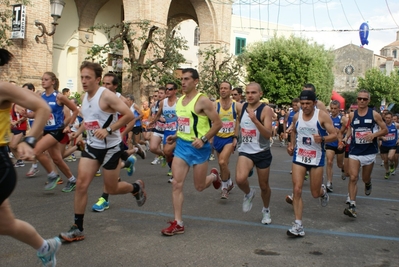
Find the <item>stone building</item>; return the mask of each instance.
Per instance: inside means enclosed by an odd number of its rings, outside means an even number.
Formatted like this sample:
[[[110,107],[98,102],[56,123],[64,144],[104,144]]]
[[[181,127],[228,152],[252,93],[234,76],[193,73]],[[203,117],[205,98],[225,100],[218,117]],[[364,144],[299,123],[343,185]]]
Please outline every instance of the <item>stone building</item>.
[[[175,27],[179,22],[189,19],[193,20],[201,31],[201,40],[198,46],[202,49],[212,44],[213,46],[230,45],[231,5],[228,3],[222,4],[209,0],[64,0],[66,4],[54,35],[49,37],[45,35],[36,41],[35,36],[41,33],[35,25],[36,19],[51,29],[50,0],[35,0],[33,5],[26,6],[26,27],[25,38],[13,40],[14,45],[8,49],[16,56],[13,63],[1,69],[0,76],[1,80],[15,80],[19,84],[31,82],[40,89],[41,77],[45,71],[53,71],[58,77],[60,81],[60,88],[67,87],[75,91],[81,91],[79,76],[79,67],[81,62],[85,60],[88,48],[95,44],[105,44],[108,38],[100,31],[90,32],[89,28],[97,24],[103,23],[111,25],[126,21],[136,22],[142,20],[146,20],[159,27]],[[105,71],[114,70],[112,65]]]

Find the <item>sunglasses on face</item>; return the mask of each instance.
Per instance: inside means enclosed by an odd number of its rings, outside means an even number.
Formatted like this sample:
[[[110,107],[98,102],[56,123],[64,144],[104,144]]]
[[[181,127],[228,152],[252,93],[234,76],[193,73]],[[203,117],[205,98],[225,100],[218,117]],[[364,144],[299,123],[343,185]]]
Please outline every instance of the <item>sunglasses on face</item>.
[[[362,100],[366,102],[366,101],[370,100],[367,98],[357,97],[358,102],[359,101],[363,101]]]
[[[170,91],[174,90],[174,88],[166,88],[166,90]]]
[[[238,96],[240,94],[231,94],[234,96]]]

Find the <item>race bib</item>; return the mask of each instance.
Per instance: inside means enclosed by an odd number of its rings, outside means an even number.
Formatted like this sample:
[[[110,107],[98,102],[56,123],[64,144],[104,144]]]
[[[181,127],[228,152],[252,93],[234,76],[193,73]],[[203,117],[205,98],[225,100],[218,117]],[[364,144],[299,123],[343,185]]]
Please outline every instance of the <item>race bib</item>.
[[[252,144],[258,143],[258,141],[256,137],[256,129],[248,129],[242,128],[241,131],[242,143],[254,143]]]
[[[395,140],[395,133],[389,133],[385,136],[386,140],[386,141],[390,141]]]
[[[316,157],[317,151],[315,150],[310,150],[302,148],[299,148],[296,160],[296,162],[299,162],[304,164],[313,165],[317,165],[316,162]]]
[[[222,127],[219,131],[219,133],[230,133],[234,132],[235,125],[234,122],[222,122]]]
[[[164,123],[159,121],[157,121],[155,127],[156,130],[159,131],[164,131]]]
[[[365,135],[366,137],[367,135],[373,133],[370,131],[364,131],[362,132],[355,132],[355,143],[358,144],[367,144],[372,143],[372,140],[369,140],[371,141],[365,139]]]
[[[169,123],[165,123],[165,125],[164,126],[166,131],[176,131],[177,127],[177,123],[175,122],[171,122]]]
[[[49,118],[47,122],[46,121],[46,126],[53,126],[57,125],[55,123],[55,119],[53,114],[51,113]]]
[[[98,120],[93,120],[95,121],[86,121],[85,120],[84,125],[89,137],[94,137],[94,134],[95,130],[100,129],[101,129],[100,125]]]
[[[184,133],[189,134],[190,132],[190,118],[180,117],[178,117],[178,131]]]

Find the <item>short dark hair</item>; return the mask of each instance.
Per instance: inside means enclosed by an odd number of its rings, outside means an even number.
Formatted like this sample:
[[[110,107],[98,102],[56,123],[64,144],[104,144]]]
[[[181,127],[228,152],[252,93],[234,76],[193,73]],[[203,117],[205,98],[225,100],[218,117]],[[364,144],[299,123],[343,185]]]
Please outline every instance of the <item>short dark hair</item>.
[[[193,68],[186,68],[182,70],[183,75],[184,74],[187,73],[191,73],[191,76],[194,80],[199,79],[199,75],[197,70]]]
[[[62,90],[62,94],[68,93],[70,90],[69,88],[63,88]]]
[[[158,91],[164,91],[165,92],[166,91],[166,87],[161,86],[161,87],[158,88]]]
[[[26,83],[21,87],[26,87],[30,90],[34,92],[35,90],[35,86],[31,83]]]
[[[233,88],[232,91],[238,91],[236,92],[240,95],[242,95],[242,93],[243,91],[241,87],[235,87],[237,88]]]
[[[308,83],[304,85],[303,88],[307,88],[311,89],[314,93],[316,93],[316,89],[314,85],[310,83]]]
[[[222,81],[219,85],[219,89],[222,83],[227,83],[229,85],[229,89],[232,90],[232,86],[230,82],[226,81]]]
[[[167,82],[166,85],[171,84],[169,85],[173,85],[173,89],[176,89],[174,90],[178,89],[178,85],[174,82]]]
[[[300,101],[300,99],[298,98],[294,98],[292,101],[292,103],[299,103]]]
[[[106,77],[111,77],[113,78],[112,83],[112,84],[116,86],[119,85],[119,80],[118,76],[114,73],[108,72],[110,73],[107,73],[103,76]]]
[[[0,66],[2,66],[6,64],[13,58],[13,54],[8,51],[9,50],[4,49],[0,49]]]
[[[100,78],[102,77],[102,73],[103,69],[100,64],[93,62],[87,61],[83,61],[80,67],[80,71],[81,71],[85,68],[87,68],[93,70],[97,79],[99,76]]]

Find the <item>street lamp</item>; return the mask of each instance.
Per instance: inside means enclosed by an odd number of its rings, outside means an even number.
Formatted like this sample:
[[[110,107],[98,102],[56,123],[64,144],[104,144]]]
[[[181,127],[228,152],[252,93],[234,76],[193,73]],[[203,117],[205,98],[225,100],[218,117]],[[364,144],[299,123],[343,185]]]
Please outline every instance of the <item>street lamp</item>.
[[[35,38],[36,42],[39,42],[39,38],[44,36],[44,34],[50,36],[54,35],[56,28],[57,24],[58,26],[57,20],[62,17],[61,16],[63,9],[65,5],[65,1],[61,0],[50,0],[51,10],[51,15],[53,18],[52,26],[52,30],[49,34],[47,31],[45,25],[37,20],[35,20],[35,26],[38,27],[41,32],[41,35],[36,35]]]

